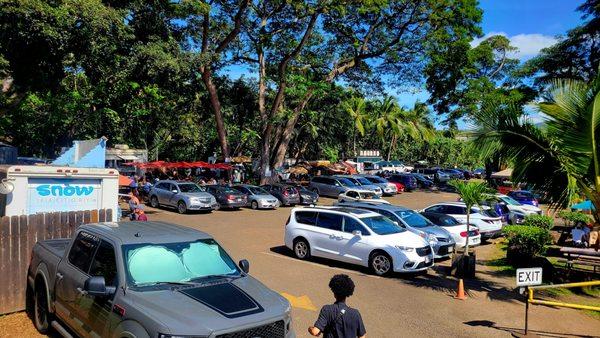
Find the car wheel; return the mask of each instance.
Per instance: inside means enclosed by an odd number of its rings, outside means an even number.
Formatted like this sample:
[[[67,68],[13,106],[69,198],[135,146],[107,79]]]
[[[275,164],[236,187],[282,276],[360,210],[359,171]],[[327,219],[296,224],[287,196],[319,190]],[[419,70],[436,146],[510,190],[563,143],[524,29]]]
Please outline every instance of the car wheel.
[[[181,201],[179,201],[177,205],[177,209],[180,214],[185,214],[187,212],[187,208],[185,202]]]
[[[150,203],[153,208],[158,208],[160,206],[157,196],[152,196],[150,200]]]
[[[293,245],[294,251],[293,249],[295,256],[299,259],[306,260],[310,258],[310,246],[306,240],[302,238],[295,240]]]
[[[393,269],[393,265],[391,257],[386,253],[381,251],[377,251],[371,255],[370,266],[372,270],[376,275],[380,276],[384,276],[390,274]]]
[[[48,309],[48,302],[46,288],[43,283],[38,281],[35,286],[34,299],[34,324],[36,328],[39,332],[43,334],[48,332],[50,326],[51,320],[51,315]]]
[[[258,209],[258,205],[257,201],[252,201],[251,204],[251,208],[255,210]]]

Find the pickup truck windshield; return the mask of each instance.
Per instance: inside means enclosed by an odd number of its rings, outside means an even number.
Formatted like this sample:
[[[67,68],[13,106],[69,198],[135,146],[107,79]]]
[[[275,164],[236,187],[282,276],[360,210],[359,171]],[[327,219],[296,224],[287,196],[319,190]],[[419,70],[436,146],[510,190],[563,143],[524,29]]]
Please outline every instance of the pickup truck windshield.
[[[129,286],[136,287],[150,286],[167,283],[197,282],[216,276],[239,276],[240,272],[237,266],[224,250],[212,239],[205,239],[192,242],[186,242],[159,244],[146,243],[142,244],[123,245],[123,249],[127,279]]]

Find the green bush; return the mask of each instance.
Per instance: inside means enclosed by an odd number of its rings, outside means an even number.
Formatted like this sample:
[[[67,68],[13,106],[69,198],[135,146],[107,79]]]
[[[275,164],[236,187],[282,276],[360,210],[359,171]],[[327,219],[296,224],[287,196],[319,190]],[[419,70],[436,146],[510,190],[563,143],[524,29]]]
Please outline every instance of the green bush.
[[[549,216],[534,214],[526,216],[523,225],[525,226],[529,226],[541,228],[548,230],[552,228],[554,224],[553,218]]]
[[[590,216],[587,215],[581,212],[576,211],[572,211],[564,210],[558,213],[558,217],[562,218],[565,222],[566,227],[567,226],[572,226],[578,223],[579,222],[589,223],[591,219]]]
[[[537,226],[517,225],[503,227],[503,232],[508,240],[507,253],[507,260],[512,266],[519,267],[528,266],[533,260],[537,256],[545,253],[547,245],[551,243],[552,238],[547,228]]]

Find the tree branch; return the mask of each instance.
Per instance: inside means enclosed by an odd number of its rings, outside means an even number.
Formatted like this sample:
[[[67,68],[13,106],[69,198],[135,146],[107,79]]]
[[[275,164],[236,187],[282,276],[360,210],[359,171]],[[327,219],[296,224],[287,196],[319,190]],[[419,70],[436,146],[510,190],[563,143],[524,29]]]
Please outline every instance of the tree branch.
[[[217,54],[223,51],[229,44],[232,41],[236,38],[239,33],[241,28],[242,20],[243,15],[249,4],[250,0],[242,0],[242,1],[234,18],[234,27],[227,35],[217,46],[215,53]]]

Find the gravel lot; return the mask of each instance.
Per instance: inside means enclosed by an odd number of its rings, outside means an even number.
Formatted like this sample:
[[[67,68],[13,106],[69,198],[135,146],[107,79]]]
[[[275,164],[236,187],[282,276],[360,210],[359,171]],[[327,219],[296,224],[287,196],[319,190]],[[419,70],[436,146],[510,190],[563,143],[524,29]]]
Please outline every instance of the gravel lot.
[[[349,274],[356,283],[355,295],[349,299],[348,304],[361,310],[369,337],[509,337],[511,331],[521,330],[523,326],[524,304],[513,290],[514,282],[512,278],[503,277],[487,266],[478,265],[478,280],[465,283],[470,297],[463,302],[452,298],[457,281],[445,275],[449,261],[441,262],[426,275],[412,276],[400,275],[384,278],[371,275],[365,269],[345,264],[319,259],[308,262],[296,260],[283,246],[283,226],[289,214],[289,208],[283,208],[273,211],[254,211],[247,209],[235,211],[219,211],[208,214],[179,215],[172,211],[147,208],[149,219],[167,221],[199,229],[213,235],[230,253],[236,260],[247,258],[251,263],[250,273],[274,290],[298,298],[297,303],[302,306],[293,308],[294,326],[298,337],[308,337],[306,328],[314,322],[321,306],[333,300],[327,284],[332,275],[339,273]],[[600,321],[582,312],[574,310],[532,306],[530,310],[530,328],[541,335],[554,336],[597,336],[600,331]],[[389,199],[393,203],[417,209],[423,208],[434,202],[456,200],[457,195],[443,192],[412,192],[399,195]],[[25,314],[19,313],[0,317],[0,337],[34,337],[39,336]],[[498,253],[495,246],[489,244],[477,248],[478,260],[485,260]],[[321,204],[332,204],[333,199],[322,199]]]

